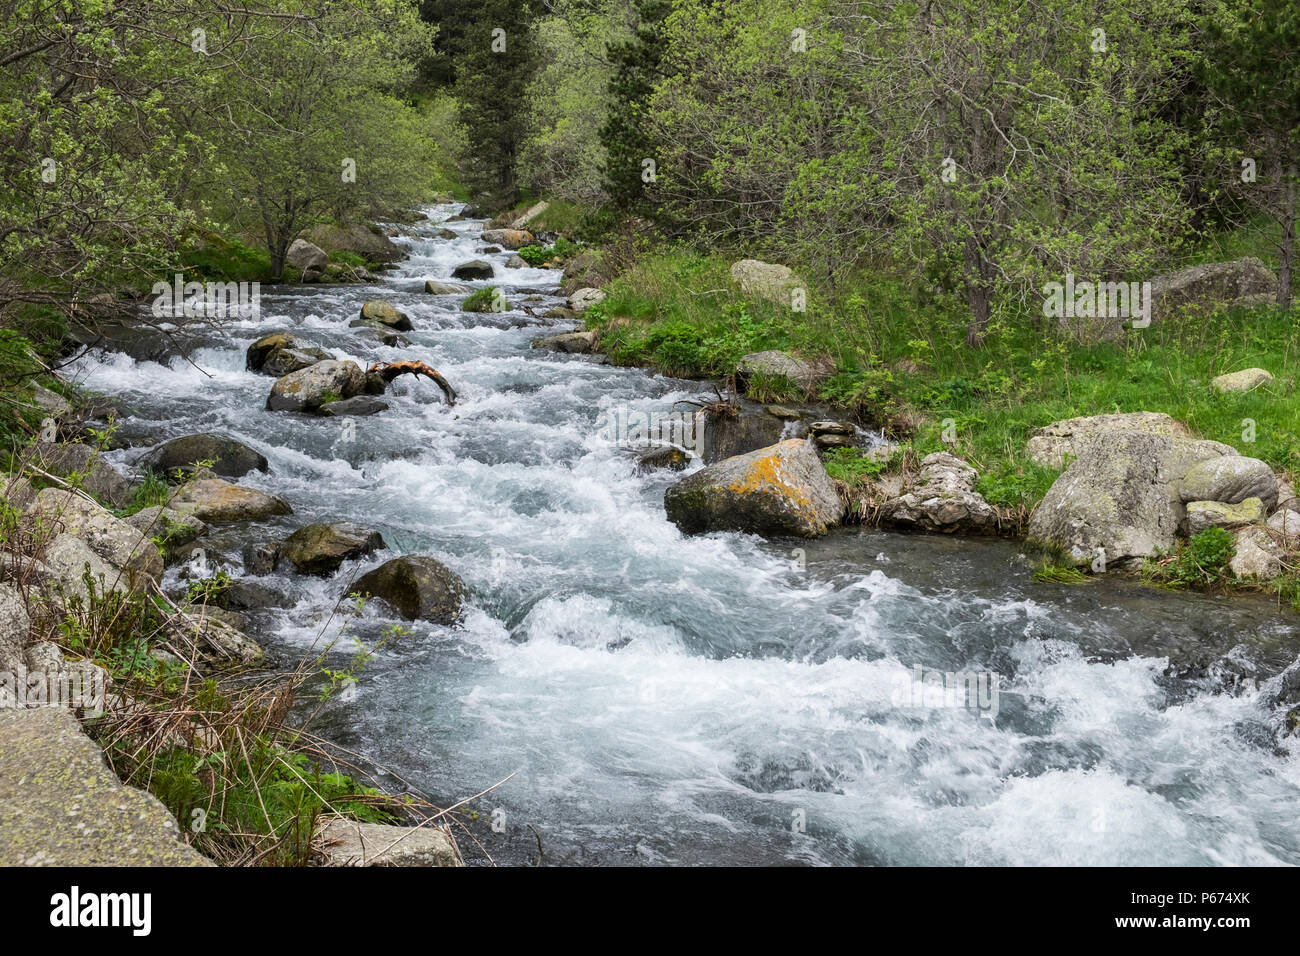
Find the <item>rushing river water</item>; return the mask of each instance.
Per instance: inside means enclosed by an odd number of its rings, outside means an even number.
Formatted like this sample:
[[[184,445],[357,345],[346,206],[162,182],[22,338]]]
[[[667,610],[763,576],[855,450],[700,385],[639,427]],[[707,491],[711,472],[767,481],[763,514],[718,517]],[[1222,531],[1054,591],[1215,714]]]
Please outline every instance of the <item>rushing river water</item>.
[[[618,407],[650,412],[706,394],[701,385],[529,347],[532,339],[573,325],[545,326],[521,313],[461,314],[458,296],[428,296],[422,283],[473,257],[492,260],[513,301],[556,289],[556,271],[503,268],[509,253],[479,255],[481,222],[452,222],[462,239],[434,239],[441,222],[409,228],[409,259],[375,286],[278,287],[263,295],[260,319],[231,323],[185,359],[139,363],[120,353],[83,361],[80,381],[130,406],[122,431],[158,441],[200,431],[221,431],[262,451],[272,468],[241,480],[287,498],[296,512],[263,528],[218,527],[212,539],[238,573],[240,544],[320,520],[350,519],[379,529],[390,548],[322,580],[276,573],[263,582],[292,594],[293,608],[254,613],[258,637],[285,662],[339,632],[331,613],[349,581],[397,553],[431,553],[460,573],[474,597],[461,627],[418,626],[376,655],[352,696],[332,702],[317,729],[362,755],[394,787],[403,779],[445,806],[506,780],[476,804],[481,820],[462,847],[470,861],[544,863],[1177,864],[1300,864],[1300,754],[1278,749],[1280,713],[1262,683],[1300,655],[1300,626],[1266,602],[1171,594],[1111,580],[1074,588],[1034,583],[1015,543],[843,530],[813,542],[767,541],[741,533],[685,537],[664,518],[663,492],[679,473],[640,474],[597,424]],[[263,410],[271,379],[244,370],[246,346],[270,330],[287,329],[359,364],[418,357],[442,371],[461,395],[452,409],[428,380],[397,379],[379,416],[332,420]],[[412,317],[411,348],[383,348],[347,326],[367,298],[386,298]],[[917,671],[985,675],[973,707],[914,684]],[[391,619],[373,601],[347,631],[370,642]],[[456,212],[449,206],[429,210],[435,222]],[[128,466],[141,449],[111,454]]]

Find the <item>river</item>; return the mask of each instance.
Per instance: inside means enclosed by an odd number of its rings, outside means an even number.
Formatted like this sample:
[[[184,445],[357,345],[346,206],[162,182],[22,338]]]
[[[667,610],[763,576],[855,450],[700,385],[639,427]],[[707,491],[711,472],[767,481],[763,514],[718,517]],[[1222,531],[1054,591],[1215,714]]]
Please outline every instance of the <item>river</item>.
[[[418,625],[375,655],[354,693],[330,703],[316,730],[361,754],[388,786],[405,780],[444,806],[505,781],[474,804],[479,816],[462,848],[470,862],[573,864],[1300,864],[1300,747],[1288,756],[1275,743],[1281,712],[1259,685],[1300,655],[1300,625],[1267,601],[1166,593],[1117,579],[1076,587],[1035,583],[1014,542],[910,536],[849,527],[812,542],[770,541],[735,533],[685,537],[665,519],[662,498],[677,472],[642,474],[597,424],[619,408],[650,412],[711,394],[705,386],[529,347],[533,338],[573,327],[541,325],[521,312],[464,314],[457,296],[426,295],[422,283],[473,257],[492,260],[513,301],[557,287],[557,271],[503,268],[509,252],[479,256],[481,222],[451,222],[461,239],[436,238],[456,206],[439,206],[398,240],[411,256],[374,286],[285,286],[263,289],[261,316],[211,333],[186,361],[138,362],[120,353],[85,358],[76,369],[82,385],[120,398],[131,410],[122,431],[156,441],[201,431],[223,432],[263,452],[271,471],[240,480],[287,498],[296,513],[257,529],[226,525],[210,538],[238,574],[241,543],[318,520],[350,519],[379,529],[391,550],[348,564],[330,580],[273,574],[263,582],[292,594],[292,609],[254,612],[255,633],[283,663],[339,633],[331,613],[349,581],[397,553],[431,553],[462,575],[474,597],[461,627]],[[272,379],[244,370],[246,346],[270,330],[287,329],[359,364],[418,357],[441,371],[460,393],[452,409],[432,383],[406,375],[389,390],[390,410],[369,418],[327,419],[264,410]],[[366,299],[385,298],[412,317],[411,348],[385,348],[348,327]],[[982,708],[913,692],[918,669],[986,679]],[[373,601],[334,654],[342,663],[352,638],[373,642],[391,617]],[[133,447],[108,456],[127,468],[144,450]]]

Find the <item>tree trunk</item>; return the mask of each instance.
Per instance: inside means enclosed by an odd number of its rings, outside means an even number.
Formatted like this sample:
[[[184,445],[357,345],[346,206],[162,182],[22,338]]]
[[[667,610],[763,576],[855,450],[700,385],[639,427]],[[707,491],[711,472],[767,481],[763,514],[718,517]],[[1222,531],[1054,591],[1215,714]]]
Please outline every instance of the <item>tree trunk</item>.
[[[967,329],[966,344],[972,348],[982,347],[991,316],[991,296],[990,267],[986,257],[976,238],[972,236],[966,240],[964,253],[965,257],[967,297],[972,313],[972,319]]]

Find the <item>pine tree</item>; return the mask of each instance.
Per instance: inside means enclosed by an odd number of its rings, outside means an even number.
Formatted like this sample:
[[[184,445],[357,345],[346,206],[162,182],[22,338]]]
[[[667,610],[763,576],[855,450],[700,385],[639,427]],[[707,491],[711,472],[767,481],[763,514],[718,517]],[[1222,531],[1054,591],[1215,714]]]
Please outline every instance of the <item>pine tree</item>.
[[[661,77],[666,48],[662,25],[672,8],[669,0],[634,0],[638,23],[632,38],[608,45],[608,56],[617,67],[609,87],[612,100],[609,114],[600,131],[600,138],[607,155],[603,171],[606,191],[615,205],[624,210],[633,210],[643,201],[646,193],[646,160],[656,160],[656,151],[647,116],[650,96]]]
[[[484,0],[474,6],[472,17],[467,21],[456,62],[455,88],[471,152],[466,174],[471,188],[492,206],[509,206],[520,199],[516,166],[520,148],[527,134],[527,87],[538,65],[533,30],[533,14],[529,4],[514,0]]]

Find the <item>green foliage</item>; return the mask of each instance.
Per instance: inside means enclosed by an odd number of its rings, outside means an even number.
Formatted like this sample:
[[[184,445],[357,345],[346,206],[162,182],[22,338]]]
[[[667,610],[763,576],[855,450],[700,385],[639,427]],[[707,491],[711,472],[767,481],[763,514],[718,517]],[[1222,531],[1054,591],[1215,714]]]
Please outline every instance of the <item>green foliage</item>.
[[[128,507],[119,512],[119,516],[123,517],[135,514],[147,508],[167,505],[173,491],[164,478],[151,470],[147,470],[144,474],[140,483],[136,486],[132,500]]]
[[[509,309],[509,304],[507,304],[496,286],[488,286],[472,292],[461,304],[461,312],[484,312],[503,311]]]
[[[552,261],[561,264],[579,253],[583,249],[580,245],[560,236],[552,246],[534,244],[520,248],[516,253],[531,266],[535,268]]]
[[[229,749],[208,753],[175,747],[156,753],[148,765],[149,788],[190,832],[195,848],[221,858],[230,844],[245,842],[251,833],[273,841],[273,849],[261,863],[265,865],[304,865],[310,860],[310,842],[318,816],[328,808],[364,822],[389,823],[397,819],[381,793],[344,774],[326,771],[305,753],[289,752],[267,735],[256,735],[241,742],[232,738]],[[134,766],[133,756],[123,744],[116,744],[109,756],[118,765]],[[210,685],[208,694],[214,707],[225,703],[215,685]]]
[[[1180,547],[1172,559],[1164,562],[1147,562],[1144,568],[1144,577],[1163,586],[1179,589],[1185,588],[1207,590],[1223,586],[1234,578],[1229,565],[1235,554],[1235,542],[1232,534],[1224,528],[1210,527],[1198,533]]]
[[[217,281],[260,281],[270,277],[271,262],[270,255],[263,250],[253,248],[236,239],[227,239],[215,233],[208,233],[200,239],[182,249],[180,255],[182,270],[188,278]]]
[[[857,448],[836,448],[825,452],[822,460],[827,472],[831,477],[853,486],[859,485],[865,480],[878,477],[887,471],[895,464],[900,452],[896,452],[887,458],[866,456]]]
[[[1070,585],[1087,584],[1091,579],[1084,573],[1073,566],[1052,563],[1048,562],[1040,565],[1033,573],[1033,579],[1038,582]]]
[[[608,80],[610,107],[598,135],[605,154],[603,165],[605,191],[614,205],[625,210],[637,209],[646,197],[645,160],[662,161],[659,141],[647,121],[652,96],[663,75],[662,68],[670,45],[663,26],[674,5],[668,0],[633,0],[631,5],[636,21],[631,38],[609,42],[606,56],[616,71]]]
[[[190,582],[187,587],[187,599],[189,603],[199,605],[219,605],[223,594],[228,590],[231,584],[231,578],[224,568],[211,577]]]

